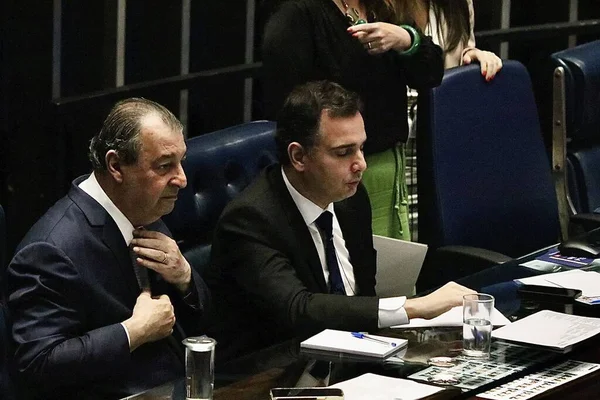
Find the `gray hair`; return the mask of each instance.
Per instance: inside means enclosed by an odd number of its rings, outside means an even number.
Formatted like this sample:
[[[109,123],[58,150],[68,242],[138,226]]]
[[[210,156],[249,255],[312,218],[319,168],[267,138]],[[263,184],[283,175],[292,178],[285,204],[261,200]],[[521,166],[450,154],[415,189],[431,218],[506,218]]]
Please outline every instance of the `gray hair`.
[[[94,136],[90,142],[88,156],[92,164],[94,171],[106,171],[107,167],[105,159],[106,153],[110,150],[115,150],[122,162],[129,165],[137,162],[140,146],[141,119],[150,114],[157,114],[169,128],[175,131],[182,131],[183,127],[180,121],[165,107],[153,101],[143,98],[130,98],[117,102],[108,114],[99,133]]]

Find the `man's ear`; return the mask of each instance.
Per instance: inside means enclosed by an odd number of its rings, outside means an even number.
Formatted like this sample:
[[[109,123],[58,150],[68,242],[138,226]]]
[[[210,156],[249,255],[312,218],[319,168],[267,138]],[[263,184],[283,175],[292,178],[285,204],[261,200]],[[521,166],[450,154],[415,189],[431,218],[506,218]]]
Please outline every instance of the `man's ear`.
[[[292,166],[298,171],[304,171],[306,167],[305,164],[305,160],[307,153],[303,146],[297,142],[293,142],[288,145],[288,156],[290,160]]]
[[[105,156],[105,162],[107,167],[107,171],[113,178],[117,183],[122,183],[123,179],[122,166],[119,156],[115,150],[109,150]]]

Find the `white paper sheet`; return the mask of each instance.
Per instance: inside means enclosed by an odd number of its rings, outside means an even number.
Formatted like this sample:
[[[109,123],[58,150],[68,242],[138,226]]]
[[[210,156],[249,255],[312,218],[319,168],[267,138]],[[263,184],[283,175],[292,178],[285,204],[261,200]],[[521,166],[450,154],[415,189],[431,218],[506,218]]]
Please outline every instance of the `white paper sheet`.
[[[455,326],[457,327],[462,326],[463,320],[463,306],[458,306],[439,316],[429,320],[418,318],[414,318],[410,320],[409,324],[392,326],[392,328],[408,329],[426,327],[445,327]],[[491,318],[493,326],[503,326],[511,323],[501,312],[494,308]]]
[[[406,379],[387,377],[368,373],[358,377],[342,382],[336,384],[331,386],[344,390],[344,400],[415,400],[429,396],[442,390],[440,387],[419,383]]]
[[[558,350],[563,350],[577,343],[600,333],[600,318],[585,317],[565,314],[548,310],[543,310],[517,321],[508,326],[503,327],[492,331],[492,337],[527,344],[542,346],[546,346]]]

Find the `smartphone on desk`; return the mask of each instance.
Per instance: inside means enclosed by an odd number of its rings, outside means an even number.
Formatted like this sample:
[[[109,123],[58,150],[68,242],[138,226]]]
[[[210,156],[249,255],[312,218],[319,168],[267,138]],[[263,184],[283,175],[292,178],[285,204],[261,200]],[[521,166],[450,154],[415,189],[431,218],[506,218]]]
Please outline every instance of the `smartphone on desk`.
[[[555,302],[566,303],[571,302],[582,295],[582,290],[567,288],[525,284],[518,288],[518,293],[521,298],[531,300],[543,302]]]
[[[275,388],[271,389],[271,400],[342,400],[345,398],[342,390],[338,388],[320,387],[311,387],[309,388]]]

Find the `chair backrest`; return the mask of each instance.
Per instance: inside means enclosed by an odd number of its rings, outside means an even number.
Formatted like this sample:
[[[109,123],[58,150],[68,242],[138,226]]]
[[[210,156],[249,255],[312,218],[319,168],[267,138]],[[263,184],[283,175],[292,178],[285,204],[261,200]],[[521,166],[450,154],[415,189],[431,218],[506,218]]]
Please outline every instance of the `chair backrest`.
[[[542,138],[536,105],[528,72],[518,61],[506,60],[502,69],[492,81],[487,82],[482,78],[479,65],[463,66],[447,70],[440,86],[427,92],[419,93],[417,134],[419,214],[419,241],[426,243],[433,249],[446,245],[463,245],[480,247],[516,257],[558,241],[559,236],[558,213],[550,166]]]
[[[554,73],[555,81],[553,118],[555,123],[554,128],[559,136],[554,135],[553,144],[554,148],[562,147],[561,152],[566,146],[566,155],[573,171],[567,171],[571,198],[578,198],[579,202],[573,202],[574,208],[573,212],[591,212],[600,206],[600,40],[588,43],[554,53],[551,57],[556,67]]]
[[[187,154],[184,166],[188,182],[187,187],[181,190],[173,212],[166,216],[164,220],[172,232],[182,251],[192,266],[202,273],[210,260],[210,250],[213,232],[217,221],[226,204],[243,190],[263,168],[277,161],[275,138],[275,123],[270,121],[254,121],[206,134],[187,140]]]

